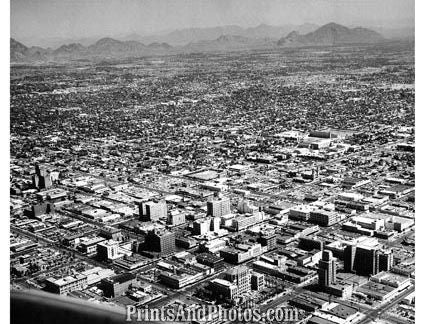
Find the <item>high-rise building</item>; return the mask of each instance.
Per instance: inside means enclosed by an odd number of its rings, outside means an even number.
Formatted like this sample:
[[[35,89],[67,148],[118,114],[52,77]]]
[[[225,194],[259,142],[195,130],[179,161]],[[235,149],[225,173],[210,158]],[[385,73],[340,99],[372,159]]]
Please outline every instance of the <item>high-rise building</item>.
[[[220,218],[218,217],[213,217],[212,219],[211,217],[210,230],[210,231],[217,232],[220,230]]]
[[[118,250],[119,243],[118,242],[113,240],[108,240],[110,241],[104,241],[97,244],[97,255],[99,259],[104,260],[113,260],[119,257]]]
[[[46,167],[38,164],[36,164],[35,167],[36,174],[40,176],[44,176],[48,174]]]
[[[149,251],[158,252],[162,254],[167,254],[172,253],[176,250],[175,243],[175,234],[171,232],[164,230],[152,230],[147,233],[145,240],[145,248]]]
[[[224,279],[236,285],[238,289],[238,295],[240,295],[250,291],[251,289],[251,274],[249,273],[249,269],[245,266],[238,266],[240,267],[233,268],[226,271]]]
[[[251,214],[259,211],[259,207],[252,205],[246,200],[242,200],[238,203],[237,208],[238,212],[241,213],[251,213]]]
[[[211,221],[210,219],[199,219],[193,222],[193,234],[196,235],[203,235],[210,231],[210,227]]]
[[[264,274],[253,272],[251,278],[251,286],[252,290],[260,291],[264,289],[265,285],[265,278]]]
[[[389,250],[382,249],[382,245],[373,240],[369,240],[358,244],[354,243],[347,246],[344,250],[344,270],[347,272],[354,272],[359,275],[374,275],[381,271],[388,271],[393,265],[393,253]]]
[[[33,205],[31,208],[31,216],[35,218],[36,218],[42,215],[47,214],[53,213],[55,211],[54,204],[44,202],[44,203],[39,204],[37,205]]]
[[[165,202],[165,201],[156,202],[150,201],[151,202],[146,202],[139,204],[139,214],[140,220],[145,221],[157,221],[161,218],[167,218],[167,206]]]
[[[394,259],[392,251],[386,250],[380,250],[382,251],[378,251],[378,272],[385,271],[390,271],[392,268],[394,264]]]
[[[332,252],[330,251],[324,250],[322,258],[319,262],[318,274],[319,278],[319,286],[322,287],[327,287],[330,285],[335,283],[336,279],[336,261],[332,254]]]
[[[173,212],[169,214],[167,218],[167,222],[169,225],[176,226],[184,224],[186,221],[186,215],[183,213],[178,213],[180,212],[175,213]]]
[[[216,297],[229,299],[235,301],[235,298],[242,297],[243,295],[248,296],[253,289],[259,291],[265,288],[265,280],[264,275],[256,272],[251,273],[251,271],[245,266],[240,266],[235,268],[227,270],[224,275],[224,279],[213,279],[210,283],[210,288]]]
[[[232,222],[230,227],[228,228],[234,231],[239,231],[256,224],[257,223],[263,220],[263,216],[264,216],[263,212],[254,212],[254,214],[247,214],[241,215],[232,219]]]
[[[346,271],[351,272],[355,272],[360,275],[373,275],[377,273],[377,249],[361,246],[357,246],[353,245],[351,246],[347,246],[344,251],[344,267]]]
[[[263,246],[267,246],[267,250],[270,251],[276,248],[277,246],[277,237],[274,229],[269,229],[271,230],[264,230],[260,232],[258,238],[257,237],[257,242],[261,244]]]
[[[53,182],[49,172],[48,172],[46,168],[47,167],[41,166],[37,164],[35,167],[36,174],[32,176],[33,185],[35,188],[40,189],[47,189],[51,187]]]
[[[135,275],[131,273],[122,273],[112,277],[106,278],[101,280],[101,284],[100,286],[104,293],[105,297],[117,297],[122,295],[128,290],[130,286],[136,284],[137,280]]]
[[[230,204],[230,199],[228,198],[220,198],[217,200],[215,200],[207,202],[207,215],[210,215],[215,217],[219,217],[230,214],[231,213]]]

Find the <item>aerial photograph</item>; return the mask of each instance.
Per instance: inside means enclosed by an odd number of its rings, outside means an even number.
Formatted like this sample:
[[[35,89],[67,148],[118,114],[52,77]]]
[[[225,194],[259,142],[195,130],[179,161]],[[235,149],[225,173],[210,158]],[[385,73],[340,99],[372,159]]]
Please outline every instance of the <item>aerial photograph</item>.
[[[10,103],[9,223],[8,239],[10,303],[10,323],[43,324],[188,323],[415,324],[415,4],[412,0],[10,0]]]

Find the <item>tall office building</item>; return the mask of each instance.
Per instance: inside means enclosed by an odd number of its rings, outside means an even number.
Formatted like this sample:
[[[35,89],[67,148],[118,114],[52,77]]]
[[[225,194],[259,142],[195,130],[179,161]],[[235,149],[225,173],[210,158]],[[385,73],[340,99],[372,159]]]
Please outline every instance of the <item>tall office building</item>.
[[[149,231],[145,239],[145,248],[150,251],[158,252],[162,254],[167,254],[172,253],[176,250],[175,241],[175,234],[171,232],[164,230],[153,230]]]
[[[354,245],[347,245],[344,250],[343,257],[344,255],[344,271],[348,272],[352,272],[354,271],[354,267],[356,252],[356,246]]]
[[[48,175],[48,172],[46,167],[44,166],[42,166],[38,164],[36,164],[35,167],[36,174],[39,176],[43,176]]]
[[[347,272],[354,272],[359,275],[374,275],[381,271],[385,271],[390,270],[393,264],[393,253],[389,250],[382,249],[382,245],[376,243],[373,239],[359,244],[349,244],[344,250],[344,270]]]
[[[97,255],[99,259],[104,260],[113,260],[121,256],[119,254],[118,252],[119,242],[112,240],[108,240],[110,241],[104,241],[97,244]]]
[[[236,285],[237,287],[237,291],[238,295],[240,295],[250,291],[251,289],[251,274],[249,273],[249,269],[245,266],[238,266],[240,267],[233,268],[229,270],[225,273],[225,275],[224,279]]]
[[[35,167],[36,174],[32,177],[33,186],[38,189],[47,189],[51,187],[53,183],[52,179],[49,172],[47,171],[46,167],[42,166],[41,166],[37,164]]]
[[[220,218],[218,217],[213,217],[211,220],[210,227],[210,231],[217,232],[220,230]]]
[[[219,217],[230,214],[231,211],[230,206],[230,199],[228,198],[220,198],[220,199],[207,202],[207,215],[210,215],[215,217]]]
[[[322,287],[327,287],[330,285],[335,283],[336,279],[336,262],[331,251],[323,251],[323,255],[321,260],[319,262],[318,274],[319,278],[319,286]]]
[[[198,219],[193,222],[193,234],[196,235],[203,235],[210,231],[210,227],[211,221],[210,219]]]
[[[254,272],[251,276],[251,289],[256,291],[260,291],[264,289],[265,285],[265,275],[261,273]]]
[[[392,251],[388,250],[379,250],[378,253],[377,258],[378,256],[378,272],[385,271],[390,271],[392,268],[394,264],[394,257]]]
[[[214,232],[218,232],[220,229],[220,218],[218,217],[208,217],[204,218],[198,219],[193,222],[193,234],[196,235],[203,235],[211,231]]]
[[[351,245],[346,247],[344,251],[344,267],[345,271],[350,272],[354,272],[359,275],[373,275],[377,273],[376,269],[377,261],[377,251],[375,248],[371,248],[362,246]]]
[[[274,229],[268,229],[266,230],[262,230],[259,234],[257,241],[259,243],[263,246],[267,246],[269,252],[277,247],[277,237]]]
[[[257,212],[259,211],[259,207],[252,205],[249,201],[245,200],[242,200],[238,203],[237,208],[238,212],[241,213],[251,213]]]
[[[176,226],[184,224],[186,221],[186,217],[185,213],[173,212],[171,212],[167,217],[167,222],[169,225]]]
[[[167,206],[165,201],[156,202],[150,201],[151,202],[146,202],[139,204],[139,214],[140,220],[145,221],[157,221],[161,218],[167,218]]]

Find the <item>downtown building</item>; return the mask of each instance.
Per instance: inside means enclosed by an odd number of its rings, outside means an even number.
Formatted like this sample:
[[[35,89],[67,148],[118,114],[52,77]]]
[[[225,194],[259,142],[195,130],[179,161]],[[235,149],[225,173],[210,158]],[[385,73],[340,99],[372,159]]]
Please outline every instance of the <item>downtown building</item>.
[[[318,268],[318,281],[320,288],[324,288],[328,287],[336,282],[336,260],[333,256],[331,251],[325,251],[324,250],[322,259],[319,261]]]
[[[388,271],[392,268],[394,263],[392,250],[383,249],[381,244],[375,239],[369,239],[359,238],[363,241],[353,243],[346,246],[344,250],[344,271],[349,272],[354,272],[359,275],[374,275],[382,271]]]
[[[211,281],[210,286],[211,291],[216,295],[226,299],[233,300],[236,298],[248,293],[251,291],[251,274],[249,270],[246,266],[238,266],[240,267],[233,268],[226,271],[223,279],[215,279]]]
[[[176,248],[176,242],[175,233],[164,230],[153,230],[148,232],[145,238],[144,248],[148,251],[156,252],[162,255],[166,255],[175,252]]]
[[[224,197],[216,200],[208,201],[207,204],[207,214],[208,216],[219,217],[230,214],[231,212],[231,208],[230,199],[228,198],[224,198]]]
[[[139,205],[139,217],[141,221],[157,221],[162,218],[167,218],[167,206],[165,201],[156,202],[150,201],[148,202],[144,202],[140,204]]]

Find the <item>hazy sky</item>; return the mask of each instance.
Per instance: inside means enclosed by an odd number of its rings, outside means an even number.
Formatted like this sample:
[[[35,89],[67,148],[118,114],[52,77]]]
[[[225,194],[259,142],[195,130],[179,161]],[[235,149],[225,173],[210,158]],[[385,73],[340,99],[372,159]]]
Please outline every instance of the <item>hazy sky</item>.
[[[225,25],[255,26],[262,23],[276,25],[311,23],[321,24],[333,21],[347,25],[372,26],[379,26],[399,24],[414,24],[414,0],[11,0],[11,36],[19,39],[32,37],[37,38],[43,37],[78,38],[98,36],[110,36],[134,33],[149,34],[164,30]]]

